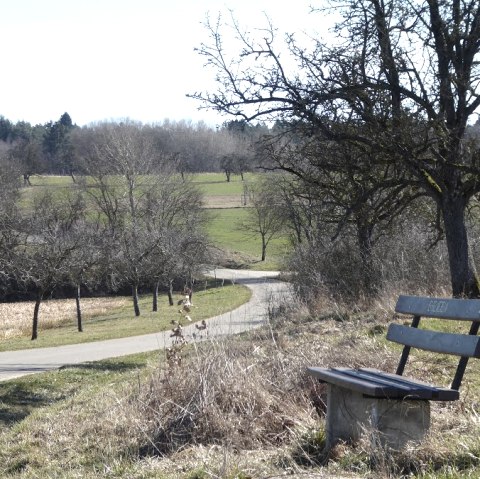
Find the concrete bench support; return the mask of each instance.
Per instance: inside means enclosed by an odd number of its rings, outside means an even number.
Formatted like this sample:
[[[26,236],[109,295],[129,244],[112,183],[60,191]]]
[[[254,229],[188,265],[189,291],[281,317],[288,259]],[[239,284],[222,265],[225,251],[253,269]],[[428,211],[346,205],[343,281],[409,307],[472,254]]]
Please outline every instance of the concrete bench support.
[[[327,450],[335,445],[339,440],[356,441],[363,435],[373,433],[379,440],[381,445],[393,449],[400,449],[409,441],[420,442],[429,430],[430,422],[430,406],[429,401],[403,399],[399,400],[381,399],[365,397],[361,394],[332,384],[328,384],[327,413],[326,425],[327,433]]]

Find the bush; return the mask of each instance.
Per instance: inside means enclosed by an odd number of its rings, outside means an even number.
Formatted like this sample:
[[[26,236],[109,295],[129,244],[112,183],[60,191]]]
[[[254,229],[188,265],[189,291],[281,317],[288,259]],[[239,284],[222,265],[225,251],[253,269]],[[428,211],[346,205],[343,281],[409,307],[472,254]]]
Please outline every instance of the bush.
[[[296,418],[311,407],[296,383],[303,369],[294,362],[287,362],[283,356],[270,349],[268,353],[261,347],[252,348],[252,344],[239,341],[229,341],[228,343],[212,342],[199,346],[194,356],[185,361],[179,367],[161,371],[151,382],[148,394],[143,400],[148,421],[154,425],[153,441],[144,448],[143,454],[164,454],[178,450],[188,445],[227,445],[235,450],[251,449],[257,446],[276,445],[286,442],[289,437]]]
[[[326,238],[311,244],[302,244],[298,246],[290,259],[288,267],[292,273],[292,281],[296,292],[307,305],[314,311],[319,297],[327,297],[334,301],[359,306],[363,300],[369,300],[374,296],[382,296],[400,293],[420,293],[428,295],[445,294],[450,288],[448,265],[448,258],[444,242],[439,242],[432,247],[432,239],[425,226],[417,222],[405,223],[389,236],[381,238],[374,247],[370,271],[365,271],[356,242],[350,234],[332,243]],[[375,288],[367,288],[365,283],[374,284]],[[364,280],[369,276],[369,281]]]

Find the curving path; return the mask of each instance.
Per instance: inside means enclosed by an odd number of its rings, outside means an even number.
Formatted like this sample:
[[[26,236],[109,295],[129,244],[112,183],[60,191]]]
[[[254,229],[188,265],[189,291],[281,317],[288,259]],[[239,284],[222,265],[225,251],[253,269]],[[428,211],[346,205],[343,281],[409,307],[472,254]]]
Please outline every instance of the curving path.
[[[63,366],[116,357],[166,348],[171,344],[170,331],[139,336],[88,343],[37,349],[7,352],[0,352],[0,382],[25,375],[57,369]],[[258,327],[266,323],[269,304],[289,295],[289,289],[287,284],[273,279],[278,276],[278,272],[266,272],[220,269],[209,271],[210,276],[232,280],[245,285],[252,290],[252,296],[249,302],[230,312],[208,319],[208,337],[218,337],[235,334]],[[206,334],[200,335],[193,324],[184,327],[184,336],[189,340],[201,340],[207,338]]]

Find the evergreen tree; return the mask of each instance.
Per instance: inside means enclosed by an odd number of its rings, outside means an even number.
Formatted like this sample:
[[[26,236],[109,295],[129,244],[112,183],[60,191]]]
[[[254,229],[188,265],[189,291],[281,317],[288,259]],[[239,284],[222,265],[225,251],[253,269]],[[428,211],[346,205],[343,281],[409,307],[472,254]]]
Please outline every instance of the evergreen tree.
[[[73,146],[71,141],[70,134],[74,126],[68,113],[64,113],[57,122],[50,122],[45,125],[45,135],[43,141],[43,147],[49,171],[64,174],[73,175]]]

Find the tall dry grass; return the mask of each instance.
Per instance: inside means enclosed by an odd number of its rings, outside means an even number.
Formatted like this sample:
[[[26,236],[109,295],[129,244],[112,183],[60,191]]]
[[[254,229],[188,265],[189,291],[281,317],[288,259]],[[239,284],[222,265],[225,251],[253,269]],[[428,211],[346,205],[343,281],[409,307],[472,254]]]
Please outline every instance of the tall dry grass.
[[[27,335],[31,332],[34,306],[34,302],[0,303],[0,340],[15,337]],[[76,305],[75,300],[69,299],[64,299],[60,300],[47,300],[41,303],[41,318],[40,329],[43,330],[54,328],[63,324],[76,321]],[[122,297],[104,297],[102,298],[86,298],[82,299],[82,317],[87,320],[95,316],[105,314],[113,308],[117,308],[122,307],[128,304],[128,298]]]
[[[142,457],[171,458],[181,457],[193,467],[201,452],[210,458],[202,467],[207,477],[226,477],[249,451],[250,466],[241,466],[253,477],[260,477],[260,469],[264,475],[317,473],[343,477],[399,478],[417,474],[432,477],[444,470],[460,471],[464,468],[475,470],[480,463],[478,435],[480,428],[476,407],[466,385],[461,401],[454,403],[432,403],[432,430],[424,442],[397,452],[386,450],[366,437],[355,445],[340,444],[327,456],[323,450],[326,406],[326,388],[304,373],[307,366],[326,366],[375,367],[394,372],[401,352],[387,346],[384,339],[386,327],[393,315],[392,306],[388,300],[384,306],[379,301],[367,316],[344,318],[342,308],[335,308],[321,321],[310,316],[307,308],[285,307],[273,317],[269,328],[250,334],[248,338],[238,338],[199,345],[176,369],[160,368],[139,395],[137,405],[144,422],[143,431],[148,430],[148,440],[141,449]],[[448,363],[428,362],[414,354],[409,364],[409,374],[433,383],[444,382]],[[229,468],[222,462],[220,450],[230,458]],[[473,375],[470,385],[475,389],[479,383]],[[213,449],[217,453],[205,454]]]
[[[308,308],[295,305],[282,307],[271,316],[269,327],[239,337],[195,343],[182,350],[182,362],[168,364],[163,350],[144,373],[131,372],[114,380],[114,370],[109,372],[108,387],[88,386],[27,422],[0,441],[1,470],[32,470],[32,477],[111,477],[223,478],[329,477],[370,478],[429,477],[454,478],[467,469],[474,478],[480,455],[480,421],[476,412],[478,401],[475,397],[476,374],[470,374],[460,402],[448,404],[433,404],[432,432],[424,443],[397,453],[382,450],[366,438],[355,445],[339,444],[327,458],[322,452],[324,442],[325,388],[305,373],[306,365],[328,366],[377,367],[393,371],[400,352],[386,346],[383,333],[391,316],[391,307],[388,301],[378,305],[364,316],[347,316],[343,307],[334,304],[320,319],[311,315]],[[447,363],[424,362],[413,355],[408,372],[435,383],[444,373]],[[443,470],[450,470],[451,475],[442,475]]]

